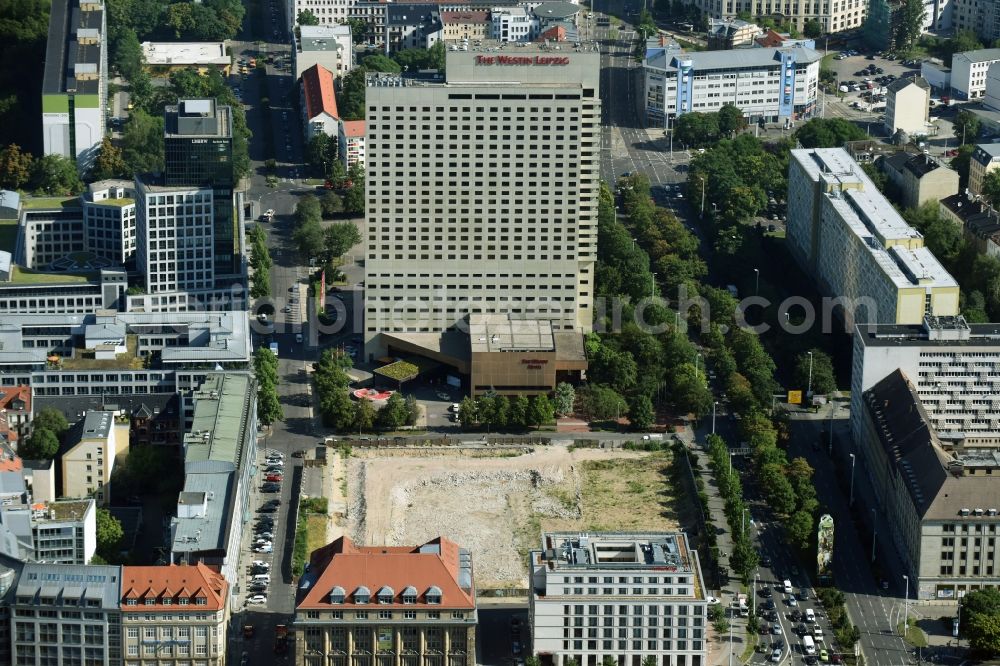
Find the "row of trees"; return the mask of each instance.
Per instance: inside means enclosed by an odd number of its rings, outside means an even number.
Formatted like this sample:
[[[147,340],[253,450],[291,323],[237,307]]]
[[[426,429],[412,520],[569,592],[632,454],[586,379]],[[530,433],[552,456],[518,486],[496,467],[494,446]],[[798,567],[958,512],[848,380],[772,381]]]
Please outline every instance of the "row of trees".
[[[270,276],[270,270],[272,263],[267,245],[267,235],[260,226],[255,226],[249,235],[251,244],[250,253],[250,267],[254,270],[251,279],[250,294],[252,298],[258,299],[265,298],[271,295]]]
[[[305,195],[299,199],[294,212],[295,224],[293,239],[300,254],[305,259],[316,259],[320,265],[327,265],[340,257],[352,247],[361,241],[361,233],[353,222],[334,223],[324,228],[322,222],[323,218],[335,216],[337,195],[331,191],[327,191],[321,199],[311,195]]]
[[[728,448],[724,440],[713,433],[706,440],[712,470],[725,505],[725,512],[732,536],[733,548],[730,558],[730,563],[734,571],[741,579],[745,585],[752,581],[753,573],[759,564],[759,556],[751,540],[747,518],[748,509],[743,498],[742,484],[738,472],[733,469]]]
[[[31,460],[52,460],[58,452],[62,436],[69,430],[69,425],[63,413],[51,407],[42,408],[34,417],[31,424],[31,434],[20,442],[18,446],[18,454],[22,459]]]
[[[269,426],[275,422],[283,420],[283,412],[276,389],[279,380],[277,356],[266,347],[262,346],[254,353],[253,364],[254,372],[257,382],[257,393],[258,419],[265,425]]]
[[[346,372],[352,365],[351,356],[338,351],[325,350],[314,367],[313,379],[319,399],[321,416],[325,425],[341,432],[358,431],[370,431],[374,428],[385,430],[395,430],[406,425],[413,425],[420,413],[415,397],[394,393],[377,412],[370,400],[351,400],[349,389],[350,379]]]
[[[84,186],[78,175],[75,161],[59,155],[47,155],[37,158],[30,153],[22,150],[18,144],[14,143],[0,149],[0,188],[16,190],[27,190],[37,194],[63,196],[79,193]]]
[[[460,404],[457,418],[465,430],[480,428],[488,431],[522,430],[532,427],[537,427],[552,422],[557,410],[547,395],[542,394],[529,398],[521,394],[510,399],[505,395],[486,394],[477,398],[465,397]],[[571,391],[573,386],[560,384],[568,387]]]
[[[744,129],[747,124],[742,112],[735,105],[726,104],[717,112],[705,113],[701,112],[687,113],[676,119],[673,128],[675,139],[687,147],[696,147],[709,146],[716,143],[722,138],[730,138],[736,133]]]

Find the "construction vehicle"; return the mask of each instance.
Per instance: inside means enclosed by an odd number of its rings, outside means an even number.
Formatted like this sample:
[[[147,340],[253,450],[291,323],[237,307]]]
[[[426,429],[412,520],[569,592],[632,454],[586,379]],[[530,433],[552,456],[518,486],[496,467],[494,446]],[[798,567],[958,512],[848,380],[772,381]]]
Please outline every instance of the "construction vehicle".
[[[283,654],[287,652],[288,644],[288,630],[286,625],[277,625],[275,629],[275,637],[274,650],[275,654]]]

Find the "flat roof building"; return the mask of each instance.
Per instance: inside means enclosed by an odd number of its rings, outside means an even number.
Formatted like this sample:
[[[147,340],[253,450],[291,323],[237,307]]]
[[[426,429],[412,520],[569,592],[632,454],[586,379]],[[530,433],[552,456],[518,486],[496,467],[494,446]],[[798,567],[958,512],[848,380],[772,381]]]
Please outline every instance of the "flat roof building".
[[[49,28],[42,82],[42,127],[44,154],[56,154],[74,160],[81,174],[88,172],[92,166],[105,133],[105,118],[107,103],[107,35],[106,10],[103,0],[52,0],[49,14]]]
[[[384,357],[392,340],[409,340],[416,347],[435,347],[451,332],[465,333],[467,315],[508,315],[513,319],[547,321],[553,331],[583,333],[592,330],[600,144],[599,51],[590,43],[558,50],[545,44],[505,45],[486,41],[464,50],[447,50],[447,80],[380,75],[369,76],[367,94],[366,185],[369,197],[365,303],[365,353],[373,357]],[[419,245],[399,245],[397,236],[425,238]],[[427,134],[423,125],[453,127],[451,132]],[[396,183],[408,182],[407,195]]]
[[[374,654],[393,653],[395,662],[415,666],[474,666],[476,659],[477,604],[471,553],[447,538],[439,537],[418,546],[359,546],[345,536],[311,553],[309,568],[299,581],[294,625],[300,638],[295,643],[295,663],[304,666],[347,665]]]
[[[113,411],[88,411],[81,422],[71,430],[69,446],[59,456],[62,472],[62,496],[73,498],[93,497],[104,506],[110,504],[112,497],[110,483],[115,465],[129,451],[129,421],[118,422]]]
[[[948,316],[958,314],[959,285],[925,246],[922,235],[908,225],[879,191],[860,167],[843,148],[791,150],[788,191],[787,242],[793,256],[806,273],[813,277],[822,292],[835,300],[825,302],[823,317],[828,318],[834,308],[843,314],[845,322],[919,324],[926,315]]]
[[[94,499],[33,502],[25,491],[23,476],[19,473],[5,472],[0,475],[14,474],[19,480],[21,492],[15,502],[0,507],[0,552],[23,561],[69,564],[88,564],[96,551],[96,505]]]
[[[318,64],[338,76],[343,76],[353,68],[354,53],[351,26],[347,24],[327,24],[312,26],[299,26],[298,33],[294,38],[295,78],[300,78],[306,70]]]
[[[607,657],[626,664],[639,663],[651,657],[658,666],[707,666],[707,594],[696,550],[691,549],[685,533],[594,533],[552,532],[542,534],[542,549],[529,552],[530,583],[529,612],[534,653],[558,666],[563,666],[571,658],[578,664],[601,664]],[[603,627],[601,635],[570,634],[573,626]]]
[[[782,120],[791,121],[810,118],[817,110],[820,52],[802,47],[758,48],[681,53],[671,48],[651,50],[643,61],[646,95],[646,113],[648,121],[656,126],[666,127],[668,120],[690,112],[715,112],[727,104],[736,105],[748,119],[772,122]]]
[[[147,42],[141,43],[145,66],[155,74],[166,74],[172,71],[193,68],[203,75],[214,68],[225,76],[229,75],[233,59],[227,52],[226,41],[216,42]]]
[[[255,468],[257,425],[256,386],[251,375],[244,373],[211,373],[192,397],[193,413],[190,427],[183,441],[185,481],[178,499],[176,516],[171,523],[171,562],[181,564],[203,563],[220,569],[235,595],[239,581],[242,533],[252,514],[249,505]]]

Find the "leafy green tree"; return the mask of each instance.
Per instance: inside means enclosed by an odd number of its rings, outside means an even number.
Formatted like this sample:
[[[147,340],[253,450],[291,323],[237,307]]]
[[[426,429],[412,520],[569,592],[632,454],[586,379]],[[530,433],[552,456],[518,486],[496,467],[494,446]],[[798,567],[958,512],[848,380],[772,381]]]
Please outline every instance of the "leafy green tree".
[[[831,358],[824,352],[818,349],[814,349],[809,353],[802,353],[797,357],[794,376],[797,387],[806,390],[810,385],[810,367],[811,369],[811,387],[814,394],[825,395],[832,393],[836,390],[836,380]]]
[[[801,126],[795,133],[794,137],[804,148],[838,147],[849,141],[860,140],[866,138],[865,131],[843,118],[813,118]]]
[[[343,202],[340,196],[333,191],[329,190],[323,194],[320,200],[322,215],[323,219],[329,219],[334,217],[339,213],[343,211]]]
[[[814,531],[814,522],[811,514],[800,510],[792,514],[786,523],[786,534],[790,544],[795,547],[804,550],[809,547]]]
[[[112,64],[124,79],[131,82],[141,72],[144,58],[140,42],[134,29],[124,28],[117,31],[117,38],[113,44],[113,50]]]
[[[367,71],[374,72],[390,73],[394,74],[402,72],[401,66],[397,62],[385,55],[381,54],[367,55],[361,60],[361,64]]]
[[[360,432],[372,429],[375,422],[376,414],[374,407],[369,400],[363,399],[355,401],[355,409],[352,427]]]
[[[576,392],[573,386],[565,382],[561,382],[555,387],[554,396],[554,404],[556,413],[562,416],[567,416],[572,414],[574,410],[574,405],[576,398]]]
[[[333,137],[321,132],[313,136],[306,145],[306,161],[313,169],[315,173],[319,174],[328,178],[334,162],[339,162],[337,142]]]
[[[99,508],[96,513],[96,553],[107,562],[116,562],[119,558],[119,552],[124,536],[124,532],[121,522],[116,518],[105,508]]]
[[[713,400],[712,394],[707,385],[705,373],[696,370],[695,366],[689,363],[683,363],[675,368],[673,374],[673,385],[670,390],[672,402],[682,413],[692,413],[697,420],[711,411]]]
[[[384,406],[378,410],[376,422],[380,427],[389,430],[394,430],[406,424],[409,416],[409,410],[407,406],[405,398],[397,392],[391,395]]]
[[[740,578],[744,584],[749,584],[753,578],[753,573],[757,568],[759,564],[759,556],[756,550],[748,540],[745,535],[741,535],[735,540],[730,560],[731,565],[734,571]]]
[[[347,177],[347,172],[343,163],[338,159],[333,161],[330,167],[329,178],[334,188],[339,190],[344,188]]]
[[[27,184],[31,178],[33,159],[31,153],[23,152],[18,144],[13,143],[0,150],[0,188],[18,190]]]
[[[459,407],[458,416],[459,421],[464,429],[470,429],[479,423],[479,406],[476,400],[466,395],[461,402]]]
[[[338,97],[338,107],[344,120],[361,120],[365,118],[365,104],[366,76],[369,70],[363,65],[353,69],[342,78],[341,93]]]
[[[975,144],[981,128],[981,123],[978,117],[970,111],[963,109],[956,114],[953,126],[954,133],[956,137],[960,137],[963,145],[967,143]]]
[[[60,442],[56,434],[47,428],[34,425],[31,434],[18,446],[18,453],[21,458],[29,460],[49,460],[53,459],[58,451]]]
[[[779,514],[790,515],[796,509],[796,494],[790,482],[785,475],[785,471],[782,466],[775,464],[766,464],[759,469],[758,474],[763,492],[767,498],[769,506]]]
[[[365,188],[363,183],[354,185],[347,190],[343,198],[343,205],[345,212],[357,215],[365,213]]]
[[[687,147],[697,147],[706,146],[716,142],[720,136],[719,115],[714,113],[691,112],[681,115],[674,123],[673,129],[675,139]]]
[[[597,354],[590,359],[590,371],[592,379],[596,382],[607,383],[620,392],[624,392],[630,389],[635,385],[638,371],[634,358],[628,351],[618,351],[602,344],[598,350]]]
[[[134,109],[131,113],[122,138],[122,148],[124,160],[128,166],[128,173],[137,173],[162,172],[164,168],[163,139],[164,126],[162,117],[153,117],[141,109]]]
[[[530,425],[539,426],[551,422],[554,417],[554,409],[548,397],[544,394],[540,394],[533,397],[530,402],[530,406],[528,412],[528,420]]]
[[[33,428],[41,428],[49,430],[57,435],[61,435],[69,429],[69,423],[62,412],[52,407],[43,407],[33,419],[32,424]]]
[[[961,227],[946,219],[940,213],[940,207],[936,201],[929,201],[917,208],[906,209],[903,213],[905,220],[922,234],[926,245],[938,259],[948,267],[953,267],[958,260],[964,244]],[[1000,194],[1000,181],[996,190]]]
[[[991,171],[983,178],[981,188],[981,194],[995,207],[1000,206],[1000,172],[996,171]]]
[[[254,374],[260,384],[278,385],[278,363],[277,358],[267,347],[261,346],[254,352],[253,363]]]
[[[258,393],[258,418],[265,426],[269,426],[278,421],[283,420],[283,410],[280,403],[275,386],[264,386],[259,388]]]
[[[32,169],[31,185],[34,190],[45,194],[62,196],[76,194],[84,188],[78,174],[75,161],[60,155],[50,154],[41,157],[33,162]]]
[[[734,105],[730,104],[725,104],[717,113],[719,130],[722,135],[729,137],[746,127],[746,120],[741,110]]]
[[[351,222],[332,224],[324,230],[324,245],[326,252],[326,259],[331,260],[340,257],[353,247],[362,241],[360,232],[355,224]]]
[[[298,13],[296,21],[300,26],[315,26],[319,25],[319,20],[311,10],[305,9]]]
[[[821,23],[815,19],[808,19],[803,26],[803,35],[809,39],[815,39],[821,37],[823,33],[823,28]]]
[[[334,428],[341,432],[350,430],[355,425],[355,408],[345,387],[338,387],[322,395],[320,399],[320,409],[324,424]]]
[[[598,384],[590,384],[580,391],[580,410],[593,420],[602,421],[617,418],[628,413],[628,404],[620,394],[609,386]]]
[[[924,21],[925,12],[923,0],[904,0],[899,10],[894,13],[893,24],[895,31],[895,47],[901,51],[907,51],[915,45],[921,34]]]
[[[492,413],[492,420],[494,427],[498,430],[503,430],[510,424],[511,402],[507,395],[497,395],[493,398]]]
[[[293,233],[292,237],[300,256],[306,259],[311,259],[321,255],[324,250],[324,231],[319,221],[311,219],[299,224]]]
[[[123,178],[128,176],[128,166],[125,161],[121,150],[111,142],[110,136],[104,136],[91,173],[91,178],[95,180],[102,180],[114,178]]]
[[[652,426],[655,421],[655,411],[649,397],[645,395],[641,394],[633,397],[629,404],[629,420],[631,425],[634,430],[641,431],[647,430]]]
[[[516,427],[525,427],[529,425],[528,420],[528,415],[530,408],[530,403],[528,397],[523,395],[518,395],[511,400],[508,421],[509,425]]]
[[[729,400],[731,409],[738,414],[742,414],[746,412],[756,405],[756,399],[752,387],[747,379],[741,374],[737,372],[733,372],[730,376],[729,380],[726,384],[726,395]]]

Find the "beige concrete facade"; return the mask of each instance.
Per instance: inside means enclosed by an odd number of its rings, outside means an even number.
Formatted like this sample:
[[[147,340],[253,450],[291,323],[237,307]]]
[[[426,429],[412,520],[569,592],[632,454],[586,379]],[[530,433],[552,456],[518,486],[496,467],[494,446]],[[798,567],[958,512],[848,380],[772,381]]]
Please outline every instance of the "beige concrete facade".
[[[106,505],[110,502],[110,492],[107,488],[110,484],[112,472],[119,456],[127,455],[129,444],[129,423],[116,423],[113,412],[89,412],[84,420],[84,428],[80,440],[62,455],[61,459],[63,484],[62,497],[75,498],[94,497],[99,504]],[[99,425],[96,429],[88,427],[88,424]]]
[[[296,640],[295,665],[300,666],[475,666],[475,640],[476,632],[475,613],[468,611],[447,612],[397,611],[362,612],[373,619],[366,621],[358,620],[356,611],[305,611],[296,622],[300,640]],[[380,614],[390,614],[392,619],[376,619]],[[414,618],[404,618],[409,612]],[[311,612],[316,618],[307,617]],[[455,614],[464,616],[456,619]]]
[[[891,85],[886,96],[885,127],[890,136],[900,130],[910,135],[928,134],[929,118],[930,86],[922,79],[908,80]]]
[[[1000,167],[1000,144],[983,144],[976,147],[970,159],[969,180],[968,188],[973,195],[982,195],[982,184],[988,174]]]
[[[820,22],[824,33],[832,33],[861,27],[867,12],[868,3],[864,0],[835,0],[821,3],[802,0],[695,0],[695,6],[713,18],[736,18],[742,11],[754,16],[767,16],[778,15],[787,20],[799,30],[803,29],[806,21],[814,19]]]

